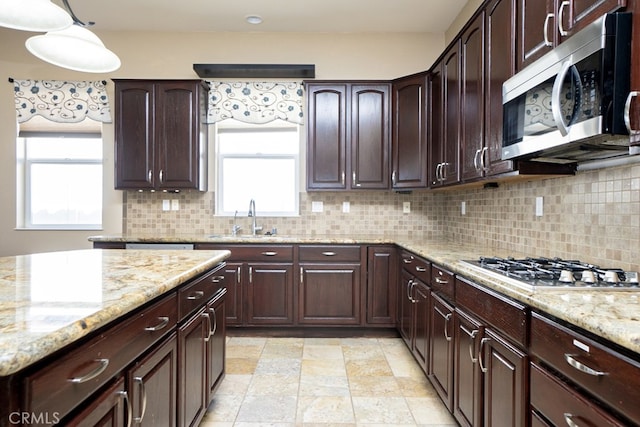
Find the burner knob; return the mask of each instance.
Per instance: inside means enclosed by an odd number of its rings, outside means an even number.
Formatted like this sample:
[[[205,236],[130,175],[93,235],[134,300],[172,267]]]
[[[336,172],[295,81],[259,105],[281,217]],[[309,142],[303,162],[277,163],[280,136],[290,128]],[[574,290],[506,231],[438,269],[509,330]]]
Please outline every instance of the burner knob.
[[[581,280],[586,283],[595,283],[596,281],[596,276],[594,272],[590,270],[585,270],[582,272],[582,276]]]
[[[618,274],[616,271],[606,271],[604,277],[604,281],[608,283],[618,283],[620,282]]]
[[[573,273],[569,270],[562,270],[560,273],[559,281],[565,283],[573,283],[575,280]]]

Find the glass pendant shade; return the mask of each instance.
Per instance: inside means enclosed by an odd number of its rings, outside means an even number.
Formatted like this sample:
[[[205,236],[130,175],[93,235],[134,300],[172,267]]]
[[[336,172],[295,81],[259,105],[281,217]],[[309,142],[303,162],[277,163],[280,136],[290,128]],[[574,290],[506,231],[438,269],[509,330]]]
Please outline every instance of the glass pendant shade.
[[[0,10],[0,26],[26,31],[41,32],[61,30],[72,25],[73,21],[70,15],[62,8],[54,4],[49,0],[2,0]]]
[[[77,25],[73,25],[65,29],[58,31],[51,31],[44,35],[33,36],[26,41],[26,47],[33,55],[51,64],[76,71],[98,73],[107,73],[117,70],[121,64],[120,60],[114,53],[107,49],[99,38],[92,31]]]

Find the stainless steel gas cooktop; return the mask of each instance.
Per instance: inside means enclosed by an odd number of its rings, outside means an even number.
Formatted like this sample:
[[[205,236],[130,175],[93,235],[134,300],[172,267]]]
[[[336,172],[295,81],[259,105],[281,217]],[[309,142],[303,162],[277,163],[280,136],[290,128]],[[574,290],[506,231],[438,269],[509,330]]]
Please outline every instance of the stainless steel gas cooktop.
[[[638,281],[638,272],[631,272],[616,268],[605,268],[575,260],[566,260],[558,258],[520,258],[481,257],[477,260],[462,260],[464,264],[486,273],[492,274],[501,279],[527,290],[533,290],[542,288],[549,289],[591,289],[616,290],[640,289]]]

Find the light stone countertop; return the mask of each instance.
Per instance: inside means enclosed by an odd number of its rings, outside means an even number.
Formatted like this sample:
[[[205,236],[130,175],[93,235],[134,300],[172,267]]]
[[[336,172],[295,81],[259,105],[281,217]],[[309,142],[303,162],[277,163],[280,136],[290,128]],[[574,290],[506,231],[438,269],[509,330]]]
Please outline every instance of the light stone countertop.
[[[91,249],[87,250],[56,252],[10,257],[0,257],[0,377],[13,374],[152,300],[170,291],[188,280],[209,270],[229,256],[229,251],[139,250],[108,250]]]
[[[413,239],[409,237],[372,235],[342,236],[290,236],[284,235],[252,237],[223,235],[201,236],[178,235],[174,236],[132,235],[120,235],[116,236],[95,236],[89,239],[95,242],[151,242],[214,243],[231,244],[235,243],[266,244],[395,244],[451,271],[541,311],[556,317],[579,327],[635,353],[634,357],[640,361],[640,289],[624,290],[603,290],[573,289],[565,290],[537,289],[533,291],[517,287],[508,282],[469,267],[459,261],[477,259],[481,256],[522,257],[540,255],[536,253],[521,254],[474,245],[454,243],[446,240],[435,240]]]

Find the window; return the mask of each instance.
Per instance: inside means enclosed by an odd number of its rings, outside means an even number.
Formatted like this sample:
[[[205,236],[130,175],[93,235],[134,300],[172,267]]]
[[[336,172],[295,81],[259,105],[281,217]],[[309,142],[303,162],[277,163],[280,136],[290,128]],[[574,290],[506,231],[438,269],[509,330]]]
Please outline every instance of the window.
[[[102,225],[102,167],[102,140],[100,135],[94,135],[66,133],[39,133],[29,132],[18,137],[18,197],[23,199],[18,207],[18,224],[20,228],[37,229],[100,229]]]
[[[297,216],[299,209],[299,151],[300,141],[298,125],[282,122],[275,122],[257,125],[240,123],[232,119],[216,125],[217,157],[217,170],[216,215],[232,216],[236,213],[246,215],[248,211],[250,200],[255,199],[257,215],[262,216]]]

